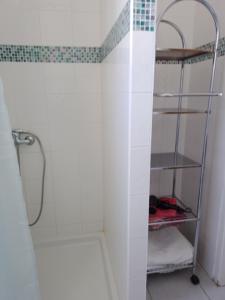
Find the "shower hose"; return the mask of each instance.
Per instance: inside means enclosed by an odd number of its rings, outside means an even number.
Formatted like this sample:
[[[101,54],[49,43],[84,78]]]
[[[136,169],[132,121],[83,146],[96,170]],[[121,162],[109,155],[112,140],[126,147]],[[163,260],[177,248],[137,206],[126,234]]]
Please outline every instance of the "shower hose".
[[[24,131],[19,129],[18,131],[17,129],[12,131],[12,133],[14,141],[16,147],[17,157],[20,171],[21,173],[20,153],[20,145],[29,145],[29,146],[33,145],[36,140],[39,146],[43,161],[42,177],[41,182],[41,194],[40,205],[37,216],[36,217],[29,225],[29,226],[33,226],[37,224],[40,219],[41,216],[43,211],[44,201],[45,184],[46,166],[46,158],[43,146],[41,141],[38,136],[30,132]],[[26,136],[23,138],[21,137]]]

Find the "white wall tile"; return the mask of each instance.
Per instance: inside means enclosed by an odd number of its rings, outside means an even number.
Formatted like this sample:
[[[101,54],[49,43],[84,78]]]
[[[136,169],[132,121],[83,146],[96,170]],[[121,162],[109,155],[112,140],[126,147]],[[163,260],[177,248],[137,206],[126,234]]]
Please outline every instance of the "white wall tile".
[[[64,176],[54,178],[54,194],[56,206],[56,214],[57,224],[62,225],[67,225],[77,223],[81,223],[82,219],[81,210],[81,205],[80,190],[79,181],[77,177],[68,177],[65,173]]]
[[[35,228],[33,232],[34,238],[48,238],[52,235],[67,236],[103,230],[102,221],[102,204],[103,200],[102,191],[102,124],[101,107],[99,103],[99,96],[101,92],[101,82],[100,65],[86,64],[79,65],[61,64],[42,64],[40,73],[35,74],[35,67],[30,68],[30,72],[17,71],[17,76],[22,84],[22,89],[30,89],[31,93],[36,93],[44,88],[45,99],[47,103],[47,114],[39,124],[34,125],[35,116],[24,125],[35,128],[44,127],[49,131],[51,141],[48,155],[52,158],[53,196],[51,211],[49,206],[45,213],[50,215],[49,219],[40,224],[41,228]],[[105,213],[105,230],[108,234],[107,239],[121,299],[127,299],[128,269],[127,263],[128,259],[128,194],[142,194],[142,204],[138,206],[138,197],[132,197],[130,220],[136,220],[130,232],[136,237],[142,236],[145,225],[143,221],[146,216],[145,208],[147,201],[145,196],[149,183],[149,156],[148,149],[133,149],[131,160],[132,179],[131,184],[132,190],[128,192],[128,185],[129,123],[130,119],[129,112],[131,95],[130,90],[130,45],[131,37],[128,33],[126,37],[107,59],[102,76],[104,96],[104,112],[105,148],[108,152],[105,158],[105,193],[104,197]],[[48,1],[40,2],[34,10],[41,10],[40,21],[41,37],[38,43],[54,45],[99,46],[101,42],[100,35],[99,0],[79,1],[71,0],[72,16],[68,10],[68,1]],[[141,299],[145,292],[142,276],[144,263],[138,264],[137,259],[144,249],[144,235],[136,248],[132,242],[131,249],[132,259],[134,263],[131,267],[133,274],[142,280],[131,281],[133,299]],[[126,2],[125,0],[109,1],[102,1],[102,7],[106,8],[102,14],[105,20],[103,36],[107,34]],[[141,145],[147,141],[147,133],[138,134],[139,128],[145,125],[139,119],[147,120],[147,111],[143,119],[143,106],[134,106],[134,110],[139,111],[132,121],[133,131],[136,127],[135,145]],[[136,78],[147,76],[145,81],[137,81],[135,89],[141,93],[148,92],[151,81],[148,70],[142,70],[143,65],[138,69],[134,69]],[[34,157],[36,153],[31,153],[31,158],[24,157],[26,171],[30,171],[30,164],[35,164],[36,173],[40,171],[40,161]],[[10,78],[12,71],[7,73],[7,81],[14,87]],[[35,197],[34,202],[38,202],[36,184],[34,188]],[[135,216],[135,211],[139,208],[142,213]],[[42,104],[35,108],[36,112],[40,111]],[[19,78],[25,72],[27,79]],[[17,84],[17,89],[21,90],[21,84]],[[23,113],[19,112],[22,121]],[[48,123],[43,125],[46,118]],[[27,194],[32,192],[28,189]]]
[[[47,241],[56,238],[57,236],[56,226],[50,228],[32,227],[31,230],[32,238],[34,243],[42,242],[43,241]]]
[[[75,0],[71,0],[72,10],[77,13],[84,12],[100,12],[101,8],[100,4],[101,0],[89,0],[83,1]]]
[[[37,0],[39,1],[33,0],[23,0],[21,1],[25,2],[28,7],[29,5],[34,8],[37,8],[41,10],[52,10],[69,11],[71,8],[71,0]]]
[[[101,46],[100,31],[100,17],[99,13],[91,12],[93,13],[73,13],[72,15],[73,33],[72,44],[77,46],[86,47],[97,47]]]
[[[127,47],[127,40],[129,45],[130,37],[129,33],[124,41],[122,41],[107,58],[102,65],[102,87],[103,119],[104,168],[103,179],[104,177],[104,231],[106,235],[107,244],[109,251],[115,279],[120,297],[122,299],[128,299],[128,292],[127,288],[128,280],[128,213],[128,174],[129,124],[129,104],[130,96],[128,88],[129,76],[124,76],[124,81],[119,82],[120,72],[124,72],[125,68],[127,72],[127,59],[129,62],[129,47]],[[121,50],[127,54],[125,62],[124,57],[119,55],[121,49],[124,45],[124,42],[126,46]],[[117,5],[115,2],[111,2],[112,6],[113,7]]]
[[[109,0],[101,0],[102,18],[102,24],[104,24],[104,26],[102,26],[102,39],[104,39],[116,21],[120,13],[124,7],[127,2],[127,0],[117,0],[113,1]]]
[[[79,149],[79,145],[81,138],[82,133],[81,128],[81,120],[83,119],[81,114],[80,103],[83,99],[82,97],[78,97],[74,94],[52,94],[48,96],[48,102],[50,134],[51,144],[53,151],[68,151],[70,148],[75,154]]]
[[[132,146],[143,146],[150,145],[151,139],[151,122],[148,121],[151,117],[152,113],[151,94],[134,94],[132,100],[132,121],[131,119],[132,125],[131,131],[132,133]]]
[[[137,32],[139,31],[133,33],[133,69],[132,73],[133,77],[132,82],[132,88],[133,92],[137,92],[144,93],[144,92],[152,94],[153,93],[154,77],[155,53],[155,37],[154,33],[144,32]]]
[[[146,298],[146,281],[145,279],[143,280],[132,280],[130,286],[130,300],[134,300],[141,299],[145,300]]]
[[[21,10],[23,10],[27,12],[43,10],[68,10],[71,8],[71,4],[70,0],[38,0],[40,1],[34,0],[2,0],[0,5],[2,9]]]
[[[42,177],[35,179],[27,179],[27,177],[24,181],[25,189],[24,187],[25,193],[25,197],[28,204],[29,205],[30,203],[38,205],[40,205],[41,200],[42,186]],[[46,177],[45,180],[44,202],[45,203],[43,204],[52,202],[54,201],[53,194],[53,188],[52,177]]]
[[[147,238],[148,232],[148,221],[149,201],[149,197],[144,195],[139,195],[141,196],[134,196],[130,198],[130,237],[133,238]]]
[[[20,149],[21,173],[23,178],[35,179],[39,179],[41,177],[43,168],[43,161],[42,157],[40,153],[25,153],[24,154],[23,149]],[[45,153],[46,157],[46,176],[52,177],[52,163],[51,154],[47,152]]]
[[[69,179],[74,177],[74,181],[75,179],[75,178],[79,172],[78,168],[79,166],[78,153],[77,153],[71,149],[66,150],[68,151],[63,151],[53,152],[52,155],[52,168],[53,176],[56,177],[63,175],[65,176],[65,178]]]
[[[33,95],[43,95],[45,91],[45,86],[44,69],[42,64],[32,63],[22,64],[5,63],[1,63],[1,78],[2,78],[6,95],[6,98],[10,97],[15,104],[19,102],[19,100],[25,96],[30,97]]]
[[[83,221],[92,223],[102,221],[103,219],[103,213],[102,209],[103,205],[102,194],[102,184],[101,177],[99,180],[99,171],[96,175],[96,179],[95,179],[91,176],[87,176],[86,179],[82,177],[81,187],[82,203],[82,211]]]
[[[1,44],[33,45],[39,44],[41,40],[40,17],[38,12],[34,11],[27,12],[23,10],[1,9],[0,12],[0,30]],[[0,6],[1,8],[1,3]]]
[[[129,276],[134,280],[142,280],[146,278],[147,266],[147,239],[145,238],[136,238],[130,240],[130,272]]]
[[[19,9],[21,7],[22,3],[23,0],[2,0],[1,3],[1,8],[4,10],[8,10]]]
[[[87,234],[99,232],[103,232],[103,222],[99,222],[95,223],[84,223],[83,226],[83,232]]]
[[[102,231],[103,226],[102,205],[102,142],[101,138],[102,132],[101,125],[102,121],[100,65],[84,64],[80,65],[70,64],[16,64],[2,63],[1,67],[10,114],[14,127],[23,128],[33,132],[38,135],[43,143],[47,158],[47,177],[45,195],[46,205],[52,204],[52,210],[43,208],[52,220],[51,214],[55,214],[55,224],[46,223],[45,218],[39,222],[40,227],[33,229],[33,236],[35,240],[48,239],[57,235],[63,237],[63,236]],[[0,6],[3,12],[2,23],[7,30],[2,33],[2,41],[21,44],[71,45],[78,46],[100,46],[100,5],[98,0],[90,1],[50,0],[45,1],[27,0],[3,1]],[[39,148],[36,143],[33,147],[22,147],[21,152],[21,166],[25,189],[26,198],[30,213],[35,213],[39,205],[42,164]],[[72,11],[76,18],[72,23]],[[76,35],[77,23],[80,32]]]
[[[47,93],[73,93],[75,90],[75,81],[74,64],[46,64],[44,65],[45,77],[46,89]]]
[[[101,93],[97,92],[98,93],[86,92],[82,92],[78,93],[74,93],[74,101],[77,102],[79,108],[77,108],[79,122],[84,123],[98,123],[102,122],[102,110]]]
[[[30,124],[33,124],[33,127],[47,126],[47,122],[48,118],[46,100],[43,94],[36,94],[38,95],[32,94],[31,93],[29,97],[25,95],[23,98],[18,99],[18,101],[16,104],[17,111],[16,114],[16,118],[18,123],[22,128],[27,129],[29,128]]]
[[[36,228],[55,228],[56,226],[55,211],[55,207],[53,204],[45,203],[45,208],[43,211],[40,221],[36,224]],[[30,223],[34,221],[38,214],[40,205],[36,204],[31,204],[27,206],[28,218]]]
[[[100,68],[101,68],[100,64],[76,64],[75,67],[75,74],[76,90],[79,92],[101,92],[101,75]]]
[[[50,137],[53,151],[58,151],[56,152],[63,151],[68,152],[68,148],[69,149],[73,150],[74,156],[77,153],[80,139],[81,132],[78,128],[77,124],[74,124],[74,128],[62,122],[60,127],[60,123],[55,127],[51,127],[50,132]]]
[[[80,174],[81,191],[82,203],[82,208],[83,220],[86,222],[97,222],[102,220],[103,211],[103,182],[102,173],[103,169],[102,162],[102,147],[101,126],[93,124],[84,126],[81,131],[83,132],[80,142],[79,164]]]
[[[129,273],[130,299],[146,299],[146,272],[147,266],[148,216],[149,200],[150,178],[150,164],[151,142],[153,89],[154,73],[154,61],[155,45],[154,40],[155,38],[154,33],[144,32],[133,32],[132,80],[131,89],[132,89],[131,124],[131,140],[130,173],[130,216],[129,231],[132,238],[129,245],[130,257],[130,271]]]
[[[152,82],[153,72],[152,74],[148,71],[152,69],[152,66],[153,65],[145,63],[147,64],[135,64],[133,67],[133,74],[134,72],[133,78],[133,82],[132,87],[133,85],[133,90],[138,93],[144,92],[145,93],[150,93],[153,91],[152,86]]]
[[[64,237],[77,236],[81,235],[83,232],[82,224],[80,223],[74,223],[76,224],[71,224],[67,225],[57,224],[57,232],[58,236]]]
[[[148,195],[149,191],[150,169],[150,151],[149,147],[142,147],[140,148],[133,148],[131,151],[131,186],[130,190],[131,195],[136,195],[141,194]]]
[[[72,46],[72,24],[71,13],[69,12],[47,11],[41,11],[40,16],[41,27],[42,39],[42,44],[46,45],[61,46]]]

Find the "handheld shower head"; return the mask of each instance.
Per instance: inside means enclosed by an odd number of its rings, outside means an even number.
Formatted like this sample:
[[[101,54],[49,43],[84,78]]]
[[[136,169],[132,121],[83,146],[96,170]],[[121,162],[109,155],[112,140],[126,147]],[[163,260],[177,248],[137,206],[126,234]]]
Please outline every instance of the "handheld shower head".
[[[41,141],[37,135],[21,129],[14,129],[13,131],[12,129],[12,134],[14,142],[16,149],[19,167],[20,170],[20,150],[19,152],[20,145],[26,145],[30,146],[34,144],[36,141],[39,145],[40,150],[43,160],[42,183],[41,192],[40,207],[38,213],[38,214],[35,219],[35,220],[30,223],[29,226],[33,226],[38,223],[39,220],[42,214],[44,203],[45,180],[46,166],[46,158],[43,146]]]

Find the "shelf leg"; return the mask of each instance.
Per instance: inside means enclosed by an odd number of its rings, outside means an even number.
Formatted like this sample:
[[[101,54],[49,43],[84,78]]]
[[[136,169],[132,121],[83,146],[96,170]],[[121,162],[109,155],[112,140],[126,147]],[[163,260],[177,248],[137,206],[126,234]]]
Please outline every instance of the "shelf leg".
[[[200,284],[200,280],[198,276],[194,274],[190,277],[190,280],[193,285],[197,285]]]

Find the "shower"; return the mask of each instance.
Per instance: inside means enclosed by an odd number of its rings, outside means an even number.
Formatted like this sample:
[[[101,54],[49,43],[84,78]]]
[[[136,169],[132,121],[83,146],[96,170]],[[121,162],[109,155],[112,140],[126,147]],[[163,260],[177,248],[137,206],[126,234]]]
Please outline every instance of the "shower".
[[[20,129],[12,129],[12,134],[14,142],[16,149],[19,168],[21,171],[20,156],[20,146],[24,145],[31,146],[36,142],[38,143],[42,157],[43,162],[42,177],[41,194],[40,201],[40,205],[38,213],[36,217],[29,225],[29,226],[33,226],[37,224],[41,216],[43,211],[44,201],[45,183],[46,163],[46,158],[43,146],[41,141],[38,136],[33,133]]]

